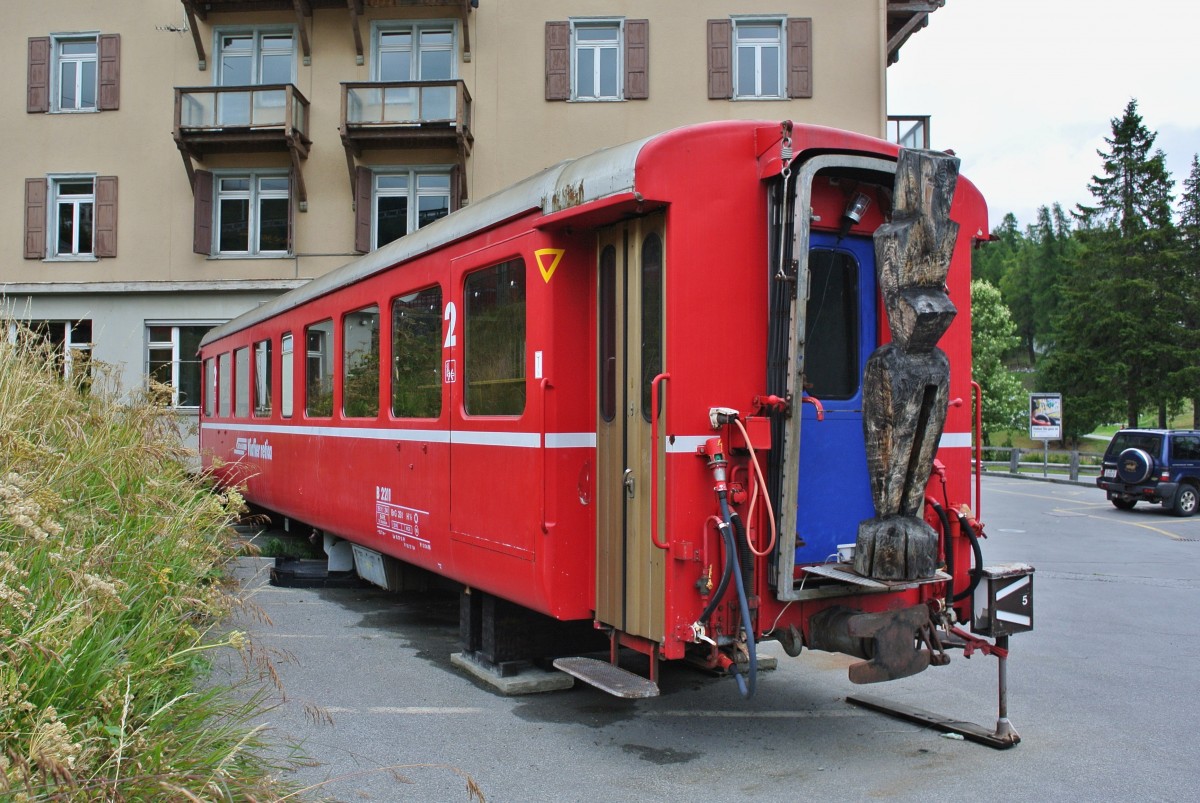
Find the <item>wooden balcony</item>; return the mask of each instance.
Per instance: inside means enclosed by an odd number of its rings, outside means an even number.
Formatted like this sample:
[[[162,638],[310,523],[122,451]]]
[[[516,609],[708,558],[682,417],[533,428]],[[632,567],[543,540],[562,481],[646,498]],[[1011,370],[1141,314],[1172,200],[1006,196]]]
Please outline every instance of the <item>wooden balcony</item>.
[[[357,157],[366,149],[399,148],[453,148],[468,156],[474,141],[471,126],[472,99],[462,80],[441,80],[437,81],[342,82],[341,122],[340,131],[344,146]]]
[[[438,80],[430,81],[344,82],[342,88],[340,132],[352,185],[355,181],[355,158],[372,149],[453,149],[457,154],[457,163],[464,166],[474,144],[471,126],[472,99],[462,80]]]
[[[899,59],[899,50],[912,34],[928,25],[928,16],[945,5],[945,0],[887,0],[887,38],[886,49],[888,66]]]
[[[373,8],[417,9],[422,8],[444,8],[462,21],[463,55],[464,61],[470,61],[470,45],[468,19],[469,11],[478,5],[478,0],[181,0],[193,38],[200,69],[204,71],[207,67],[204,39],[197,24],[198,20],[207,22],[210,14],[222,16],[230,14],[282,12],[294,18],[299,28],[301,51],[306,66],[311,60],[311,48],[309,30],[314,9],[343,9],[347,11],[358,64],[364,64],[364,46],[360,22],[364,12],[364,4]]]
[[[285,152],[290,155],[302,202],[306,200],[299,162],[307,158],[311,144],[308,134],[309,102],[292,83],[246,86],[176,87],[173,137],[183,156],[190,182],[194,176],[193,161],[202,161],[210,154]]]

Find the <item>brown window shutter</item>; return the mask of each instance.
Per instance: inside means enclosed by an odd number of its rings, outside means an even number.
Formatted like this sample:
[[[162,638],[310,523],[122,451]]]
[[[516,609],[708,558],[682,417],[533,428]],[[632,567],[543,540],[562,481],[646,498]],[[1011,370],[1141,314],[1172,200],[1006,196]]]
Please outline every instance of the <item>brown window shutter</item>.
[[[46,236],[48,181],[44,178],[26,178],[25,192],[24,259],[43,259],[46,254]]]
[[[712,99],[730,99],[733,93],[731,63],[732,41],[732,24],[730,19],[714,19],[708,21],[708,82],[709,86],[708,97]]]
[[[27,113],[47,112],[49,108],[49,81],[51,46],[49,37],[30,37],[28,41],[28,52]]]
[[[117,257],[117,176],[98,176],[95,181],[94,195],[95,199],[95,239],[93,251],[95,257]]]
[[[789,98],[809,98],[813,97],[812,74],[812,20],[808,18],[794,18],[787,21],[788,48],[787,75],[787,92]]]
[[[625,20],[624,27],[625,84],[624,97],[631,100],[648,99],[648,19]]]
[[[213,174],[208,171],[195,171],[193,190],[194,198],[194,223],[193,252],[200,254],[210,255],[212,251],[213,204],[214,186]]]
[[[373,173],[368,167],[357,166],[355,170],[355,210],[356,214],[355,235],[355,250],[360,253],[366,253],[373,249],[371,239],[373,216]]]
[[[120,91],[120,34],[105,34],[98,37],[99,66],[98,93],[98,101],[97,105],[99,110],[115,110],[119,109]]]
[[[462,207],[465,190],[465,184],[463,178],[465,168],[461,165],[456,165],[451,168],[450,175],[450,212],[456,211]]]
[[[297,173],[298,168],[293,164],[288,171],[288,203],[287,216],[286,251],[289,255],[295,253],[294,239],[296,211],[299,205],[297,198],[297,189],[300,184]]]
[[[569,38],[570,34],[569,23],[564,21],[548,21],[545,25],[545,99],[549,101],[566,100],[570,98],[571,90],[570,83],[570,47]]]

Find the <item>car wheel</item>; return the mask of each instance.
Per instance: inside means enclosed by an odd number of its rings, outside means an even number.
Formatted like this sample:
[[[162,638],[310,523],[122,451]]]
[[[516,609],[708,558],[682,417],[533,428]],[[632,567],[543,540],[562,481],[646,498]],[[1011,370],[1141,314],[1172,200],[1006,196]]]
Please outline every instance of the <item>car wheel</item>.
[[[1189,517],[1195,514],[1200,503],[1200,492],[1195,485],[1182,484],[1177,491],[1172,512],[1177,516],[1184,517]]]
[[[1145,450],[1137,448],[1128,448],[1121,452],[1117,460],[1117,469],[1118,477],[1127,484],[1136,484],[1144,482],[1149,476],[1153,467],[1153,459]]]
[[[1132,510],[1138,501],[1136,499],[1121,497],[1114,497],[1109,501],[1117,508],[1121,510]]]

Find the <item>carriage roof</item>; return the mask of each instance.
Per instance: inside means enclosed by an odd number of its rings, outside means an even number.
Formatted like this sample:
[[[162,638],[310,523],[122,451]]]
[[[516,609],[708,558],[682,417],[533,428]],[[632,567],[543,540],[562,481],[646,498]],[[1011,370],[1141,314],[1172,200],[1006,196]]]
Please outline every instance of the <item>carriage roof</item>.
[[[405,261],[471,234],[536,209],[548,214],[614,195],[634,191],[636,160],[643,146],[655,137],[640,140],[601,150],[580,158],[564,161],[350,262],[209,331],[201,342],[203,346]]]

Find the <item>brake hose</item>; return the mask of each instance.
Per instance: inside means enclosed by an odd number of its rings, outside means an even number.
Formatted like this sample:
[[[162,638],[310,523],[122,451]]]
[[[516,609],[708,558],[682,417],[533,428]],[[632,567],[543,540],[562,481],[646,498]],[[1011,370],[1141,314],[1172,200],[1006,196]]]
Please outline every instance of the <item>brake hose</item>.
[[[958,602],[972,595],[981,580],[983,573],[983,561],[982,552],[978,537],[965,516],[960,512],[958,516],[961,531],[965,532],[971,544],[974,558],[974,566],[970,571],[971,581],[967,588],[953,596],[953,602]]]
[[[732,559],[733,553],[730,549],[728,541],[725,537],[725,531],[729,528],[729,524],[724,521],[718,520],[718,530],[722,535],[722,544],[725,554],[725,560],[723,564],[721,577],[715,591],[697,621],[705,624],[720,602],[726,592],[733,568],[733,563]],[[711,516],[709,520],[717,518]]]
[[[731,527],[724,527],[722,532],[726,540],[729,562],[735,562],[733,570],[738,597],[743,629],[745,630],[749,661],[748,678],[740,672],[735,672],[735,676],[741,695],[748,700],[754,695],[756,686],[757,664],[756,646],[745,586],[743,580],[737,547],[733,542],[734,538]],[[727,524],[732,524],[732,517],[725,493],[721,491],[718,495],[722,516]]]
[[[927,505],[935,511],[941,523],[944,554],[946,567],[950,577],[947,587],[945,602],[947,608],[951,607],[953,600],[953,590],[955,573],[954,556],[954,550],[949,517],[944,508],[931,496],[926,496],[925,500]]]

